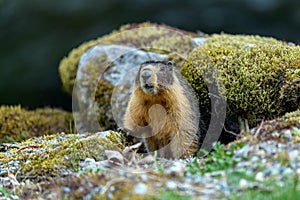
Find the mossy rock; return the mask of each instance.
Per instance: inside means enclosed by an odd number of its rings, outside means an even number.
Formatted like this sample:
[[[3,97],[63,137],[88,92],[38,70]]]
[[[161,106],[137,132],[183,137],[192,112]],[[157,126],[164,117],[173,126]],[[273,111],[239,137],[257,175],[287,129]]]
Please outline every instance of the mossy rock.
[[[112,44],[121,45],[142,49],[149,52],[153,52],[167,54],[175,52],[179,54],[186,55],[194,48],[194,46],[190,39],[194,37],[199,37],[197,34],[177,29],[173,27],[145,22],[140,24],[131,24],[122,26],[120,29],[100,38],[86,42],[71,51],[68,56],[62,59],[59,66],[59,71],[63,86],[66,91],[71,94],[75,80],[79,61],[84,52],[85,52],[90,48],[99,44],[110,45]],[[175,56],[173,59],[180,59]]]
[[[68,133],[70,128],[70,124],[72,121],[72,114],[58,109],[47,108],[32,110],[27,110],[18,106],[0,106],[0,143],[7,142],[15,142],[30,138],[36,136],[46,135],[50,134],[54,134],[58,132],[63,132]]]
[[[210,37],[201,45],[193,50],[188,57],[187,61],[181,71],[183,75],[193,87],[199,100],[202,113],[210,113],[210,100],[208,92],[207,84],[214,83],[217,89],[226,96],[227,102],[226,125],[228,130],[239,133],[239,118],[243,120],[247,119],[250,127],[254,127],[263,119],[272,119],[297,109],[300,103],[300,47],[271,38],[255,36],[220,34],[215,34]],[[209,115],[205,116],[204,122],[209,123]]]
[[[94,41],[87,42],[75,49],[65,58],[60,63],[59,70],[64,89],[69,93],[72,93],[75,84],[77,89],[74,93],[78,96],[73,96],[73,100],[77,99],[78,110],[80,110],[78,114],[78,127],[84,127],[79,132],[92,132],[116,128],[122,126],[122,118],[125,112],[127,104],[136,73],[140,64],[150,59],[171,60],[179,66],[182,66],[184,60],[188,54],[196,46],[192,39],[199,36],[197,34],[184,31],[168,26],[149,23],[144,23],[140,24],[134,24],[122,26],[118,31],[115,31]],[[115,88],[120,89],[121,97],[116,97],[118,105],[116,109],[111,104],[113,92]],[[123,80],[123,76],[132,79],[120,87],[117,87],[118,81]],[[113,114],[113,110],[119,110]]]
[[[8,170],[13,173],[17,172],[22,176],[27,176],[37,175],[42,177],[46,175],[53,176],[59,176],[77,171],[79,168],[79,163],[87,158],[91,158],[97,160],[105,160],[105,150],[112,150],[121,151],[126,145],[125,140],[121,134],[113,132],[97,132],[99,133],[77,134],[71,134],[57,133],[57,134],[31,138],[19,143],[6,143],[1,146],[0,151],[0,164],[1,168],[0,173],[1,176],[6,175]]]

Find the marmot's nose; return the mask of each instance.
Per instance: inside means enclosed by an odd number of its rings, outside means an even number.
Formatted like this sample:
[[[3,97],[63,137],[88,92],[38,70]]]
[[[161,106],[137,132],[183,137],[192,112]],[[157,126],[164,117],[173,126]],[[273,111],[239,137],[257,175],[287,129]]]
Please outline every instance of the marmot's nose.
[[[146,70],[144,71],[143,71],[141,75],[144,80],[145,80],[149,79],[151,75],[151,71],[147,70]]]

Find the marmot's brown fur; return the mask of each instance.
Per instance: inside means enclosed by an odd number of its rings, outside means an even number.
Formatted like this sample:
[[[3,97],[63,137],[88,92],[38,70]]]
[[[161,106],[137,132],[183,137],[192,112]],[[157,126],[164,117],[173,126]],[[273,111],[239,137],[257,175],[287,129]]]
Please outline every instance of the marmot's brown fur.
[[[170,158],[175,158],[191,156],[198,150],[199,130],[198,132],[200,118],[198,102],[194,95],[192,88],[187,83],[181,75],[174,68],[172,62],[156,61],[149,61],[142,64],[136,77],[134,87],[124,118],[124,129],[128,131],[133,136],[141,138],[146,138],[146,145],[150,151],[158,150],[159,156]]]

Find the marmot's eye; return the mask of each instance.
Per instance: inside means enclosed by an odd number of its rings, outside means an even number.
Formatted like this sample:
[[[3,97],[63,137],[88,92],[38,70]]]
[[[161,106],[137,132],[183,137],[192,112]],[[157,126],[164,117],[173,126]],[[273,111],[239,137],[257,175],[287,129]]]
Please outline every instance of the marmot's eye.
[[[167,64],[168,66],[172,66],[174,64],[170,61],[168,61]]]

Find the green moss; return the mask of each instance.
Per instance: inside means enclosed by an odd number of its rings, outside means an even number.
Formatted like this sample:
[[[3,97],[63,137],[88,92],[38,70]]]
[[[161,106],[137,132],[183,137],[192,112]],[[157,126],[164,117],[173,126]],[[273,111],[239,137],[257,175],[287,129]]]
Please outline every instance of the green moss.
[[[83,135],[71,134],[59,134],[44,136],[37,138],[32,138],[16,145],[19,148],[10,148],[5,152],[0,152],[0,161],[4,167],[13,161],[17,161],[21,164],[18,165],[19,170],[19,174],[31,176],[32,175],[46,175],[55,176],[71,170],[76,171],[78,167],[78,163],[86,158],[92,158],[96,160],[105,160],[104,150],[114,150],[121,151],[121,148],[124,148],[123,139],[114,132],[112,132],[106,137],[99,137],[99,133]]]
[[[248,120],[250,127],[254,126],[263,118],[271,119],[297,109],[300,102],[300,86],[299,82],[300,78],[300,46],[290,46],[283,42],[270,38],[255,36],[234,35],[223,34],[219,35],[213,35],[207,39],[205,43],[191,52],[186,63],[182,69],[182,74],[191,84],[197,94],[202,112],[206,113],[210,113],[210,100],[208,97],[208,91],[205,82],[211,82],[202,77],[214,77],[218,89],[223,84],[227,101],[227,119],[233,127],[238,127],[238,117]],[[240,130],[228,127],[227,128],[237,132]],[[210,118],[206,118],[206,123]]]
[[[193,33],[184,31],[171,27],[164,25],[159,25],[146,22],[147,23],[136,24],[132,24],[123,26],[117,31],[115,31],[110,34],[91,41],[86,42],[71,51],[67,57],[63,58],[59,66],[59,71],[61,79],[63,84],[63,88],[69,93],[72,93],[72,91],[77,71],[78,64],[81,56],[86,50],[98,44],[116,44],[120,45],[131,46],[149,51],[166,54],[174,52],[185,55],[193,49],[193,46],[191,42],[190,38],[198,36]]]
[[[30,157],[30,165],[25,165],[22,171],[32,174],[41,174],[39,175],[48,174],[52,174],[61,173],[62,168],[70,168],[76,171],[77,163],[72,163],[82,161],[86,158],[93,158],[96,160],[104,160],[105,157],[104,152],[105,149],[115,149],[116,147],[114,144],[105,139],[101,138],[96,138],[85,140],[78,141],[75,136],[70,136],[71,138],[70,140],[66,140],[61,143],[58,143],[59,147],[51,150],[50,149],[48,153],[40,155],[37,154]]]
[[[48,108],[31,111],[24,109],[19,106],[0,106],[0,143],[6,142],[19,141],[30,138],[30,137],[51,134],[59,132],[68,132],[70,122],[72,118],[71,114],[67,112],[57,109],[52,109]]]
[[[287,113],[284,115],[285,120],[291,122],[299,123],[300,125],[300,109],[297,110],[293,112]]]
[[[112,129],[116,128],[116,125],[114,119],[113,121],[113,117],[109,117],[107,116],[112,116],[111,103],[111,98],[113,90],[114,87],[108,83],[104,81],[99,83],[96,91],[95,98],[98,104],[98,108],[96,109],[97,115],[98,113],[97,117],[100,127],[102,127],[105,129]]]

